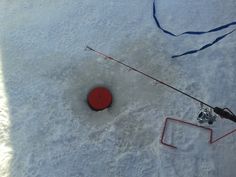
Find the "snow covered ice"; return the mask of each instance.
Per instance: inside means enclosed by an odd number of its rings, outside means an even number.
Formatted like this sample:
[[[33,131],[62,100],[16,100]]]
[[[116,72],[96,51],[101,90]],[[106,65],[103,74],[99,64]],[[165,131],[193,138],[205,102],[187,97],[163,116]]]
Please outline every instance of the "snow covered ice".
[[[208,144],[208,134],[201,130],[189,127],[171,124],[168,129],[167,140],[179,146],[177,150],[162,146],[159,141],[165,117],[172,117],[195,123],[199,109],[199,104],[159,84],[153,85],[152,81],[115,63],[105,60],[90,52],[83,50],[88,45],[121,60],[178,88],[212,105],[222,107],[229,107],[236,113],[236,62],[235,58],[236,32],[227,37],[212,47],[195,54],[172,59],[171,55],[198,48],[233,29],[233,26],[225,30],[200,36],[182,36],[177,38],[169,36],[158,29],[152,16],[152,0],[121,1],[109,0],[98,1],[94,0],[59,0],[55,1],[45,0],[32,1],[28,0],[19,0],[15,1],[1,0],[0,7],[0,177],[7,177],[190,177],[236,177],[236,160],[236,135],[233,134],[212,145]],[[158,15],[160,22],[165,28],[178,34],[188,30],[207,30],[236,20],[236,1],[232,0],[225,1],[217,0],[157,0],[158,8]],[[87,92],[96,85],[104,85],[112,91],[114,101],[111,108],[98,112],[91,111],[86,102]],[[211,127],[214,131],[216,137],[236,128],[233,122],[223,119],[218,119]]]

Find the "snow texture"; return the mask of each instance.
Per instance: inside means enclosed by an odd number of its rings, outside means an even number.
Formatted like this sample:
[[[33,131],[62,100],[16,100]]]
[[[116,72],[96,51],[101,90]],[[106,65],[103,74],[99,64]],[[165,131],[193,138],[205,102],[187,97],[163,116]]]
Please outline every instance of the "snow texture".
[[[208,144],[208,134],[201,130],[185,126],[171,124],[168,128],[167,141],[176,144],[180,149],[175,150],[161,145],[159,141],[165,117],[174,117],[197,124],[196,118],[199,108],[199,104],[159,84],[155,85],[143,76],[128,70],[118,64],[104,60],[93,53],[84,51],[85,46],[89,45],[121,60],[169,83],[215,106],[223,107],[227,106],[236,112],[236,69],[235,51],[236,37],[235,33],[208,49],[195,54],[176,59],[171,59],[171,55],[199,47],[231,29],[201,36],[183,36],[174,38],[162,33],[157,27],[152,16],[152,0],[126,0],[121,1],[109,0],[59,0],[55,1],[49,0],[0,0],[0,57],[1,61],[0,86],[0,177],[7,177],[190,177],[236,177],[236,138],[234,134],[212,145]],[[236,1],[232,0],[157,0],[159,18],[162,26],[171,31],[178,33],[189,30],[206,30],[236,20]],[[94,112],[87,106],[86,97],[89,90],[98,85],[105,85],[112,91],[114,100],[112,107],[101,112]],[[219,136],[235,128],[235,123],[219,118],[216,123],[210,127],[214,128],[215,136]]]

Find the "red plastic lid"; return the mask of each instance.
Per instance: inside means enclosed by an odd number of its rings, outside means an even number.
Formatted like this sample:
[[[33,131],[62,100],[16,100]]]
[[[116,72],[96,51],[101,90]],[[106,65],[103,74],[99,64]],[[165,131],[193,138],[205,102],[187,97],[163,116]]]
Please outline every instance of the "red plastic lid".
[[[111,105],[112,101],[112,95],[111,93],[107,88],[103,87],[97,87],[93,89],[89,92],[87,99],[89,106],[94,110],[99,111],[107,108]]]

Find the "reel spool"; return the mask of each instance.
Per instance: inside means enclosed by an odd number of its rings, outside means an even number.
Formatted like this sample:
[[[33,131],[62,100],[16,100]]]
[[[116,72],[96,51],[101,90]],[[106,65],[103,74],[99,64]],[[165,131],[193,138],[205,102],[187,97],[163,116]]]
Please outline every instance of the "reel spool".
[[[217,116],[213,113],[212,109],[208,108],[204,108],[203,106],[204,106],[201,102],[200,106],[200,108],[201,106],[200,111],[198,115],[197,119],[200,124],[207,123],[210,125],[214,123],[216,120]]]
[[[206,108],[201,111],[200,112],[198,115],[197,119],[200,124],[204,123],[208,123],[209,125],[213,124],[216,120],[217,116],[213,114],[211,110],[209,110]]]

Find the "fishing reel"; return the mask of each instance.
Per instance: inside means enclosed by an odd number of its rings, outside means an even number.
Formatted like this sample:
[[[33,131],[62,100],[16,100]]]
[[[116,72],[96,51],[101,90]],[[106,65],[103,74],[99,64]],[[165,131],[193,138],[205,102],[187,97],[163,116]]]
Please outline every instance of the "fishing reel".
[[[226,108],[221,108],[217,107],[213,108],[203,108],[203,104],[201,102],[201,108],[199,113],[197,119],[200,124],[207,123],[210,125],[214,123],[215,122],[217,117],[218,117],[230,120],[234,122],[236,122],[236,116],[230,109]]]
[[[205,109],[201,109],[199,114],[198,115],[197,119],[200,124],[207,123],[210,125],[214,123],[216,120],[217,116],[214,114],[213,113],[211,109],[203,108]]]

